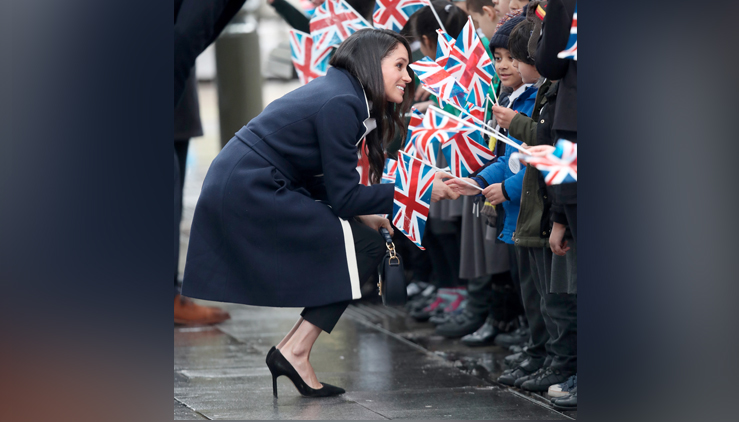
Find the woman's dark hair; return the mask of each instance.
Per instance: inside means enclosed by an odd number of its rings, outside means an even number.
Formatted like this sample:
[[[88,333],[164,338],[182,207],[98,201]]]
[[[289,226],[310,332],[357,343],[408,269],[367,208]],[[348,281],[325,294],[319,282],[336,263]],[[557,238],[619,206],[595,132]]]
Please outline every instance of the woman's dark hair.
[[[444,26],[448,35],[456,39],[467,22],[467,15],[463,10],[446,0],[430,0]],[[421,42],[424,35],[435,45],[438,37],[436,31],[441,28],[429,6],[425,6],[413,14],[413,23],[414,21],[413,30],[414,38]]]
[[[534,65],[535,61],[529,54],[528,44],[534,28],[535,26],[534,22],[528,19],[525,19],[513,28],[509,36],[508,49],[510,51],[511,57],[519,61],[530,65]]]
[[[364,29],[355,32],[341,43],[329,62],[331,66],[345,69],[355,76],[363,87],[368,100],[371,104],[370,115],[376,119],[377,128],[366,136],[366,144],[368,151],[368,159],[370,166],[370,180],[374,183],[379,183],[383,171],[385,159],[384,152],[387,143],[393,140],[398,129],[403,132],[402,138],[406,137],[405,113],[409,111],[415,92],[415,87],[412,82],[406,85],[402,103],[398,104],[387,102],[384,87],[384,79],[380,62],[397,48],[401,46],[407,50],[409,61],[411,56],[411,49],[406,39],[393,31],[382,29]],[[407,70],[411,78],[415,78],[413,70],[407,65]]]

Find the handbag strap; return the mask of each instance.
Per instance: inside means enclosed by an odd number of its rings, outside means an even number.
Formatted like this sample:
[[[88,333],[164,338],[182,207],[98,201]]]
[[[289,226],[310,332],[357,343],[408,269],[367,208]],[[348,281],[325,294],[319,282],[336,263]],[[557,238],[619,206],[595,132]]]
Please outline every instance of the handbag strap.
[[[379,230],[385,240],[388,251],[389,257],[389,261],[390,265],[398,265],[400,261],[397,255],[394,244],[388,230],[383,227]],[[392,263],[393,260],[395,260],[395,264]]]

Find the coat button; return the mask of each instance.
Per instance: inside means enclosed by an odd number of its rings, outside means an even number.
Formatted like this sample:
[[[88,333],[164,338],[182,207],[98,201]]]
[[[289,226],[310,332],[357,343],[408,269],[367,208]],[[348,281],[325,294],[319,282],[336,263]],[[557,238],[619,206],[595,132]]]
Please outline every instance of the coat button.
[[[529,195],[529,191],[526,191],[526,194]]]
[[[545,231],[541,233],[544,235],[545,235],[548,233]]]
[[[543,199],[547,199],[547,196],[545,195],[544,194]]]
[[[544,122],[545,124],[545,120],[543,119],[539,122],[543,124]]]

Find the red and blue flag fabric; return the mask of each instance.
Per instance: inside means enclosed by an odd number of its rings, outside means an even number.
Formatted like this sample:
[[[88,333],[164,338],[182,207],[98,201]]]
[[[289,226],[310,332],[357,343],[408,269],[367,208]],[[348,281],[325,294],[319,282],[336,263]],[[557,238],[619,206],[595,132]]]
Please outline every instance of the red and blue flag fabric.
[[[411,107],[411,116],[407,130],[407,134],[404,149],[405,152],[410,155],[415,156],[415,145],[412,139],[412,133],[416,128],[420,126],[425,115],[414,107]]]
[[[317,51],[314,47],[313,40],[309,34],[292,29],[289,32],[289,37],[291,52],[291,58],[299,78],[302,84],[306,84],[310,81],[326,74],[329,59],[332,53],[333,49],[329,48],[323,51]]]
[[[392,30],[399,33],[408,21],[411,15],[421,8],[428,4],[428,0],[376,0],[373,16],[373,22],[376,27]]]
[[[310,21],[310,30],[311,36],[318,51],[323,51],[330,47],[337,46],[353,33],[360,29],[372,27],[359,13],[343,0],[326,0],[323,4],[316,9],[314,14]]]
[[[577,144],[563,139],[561,139],[557,142],[555,150],[551,153],[544,156],[534,156],[518,153],[511,154],[513,159],[518,159],[537,168],[542,174],[547,185],[553,185],[567,183],[577,182]]]
[[[493,64],[482,42],[476,33],[471,17],[468,17],[468,21],[452,46],[449,58],[444,69],[455,78],[469,95],[466,100],[482,107],[484,103],[486,94],[490,87],[494,73]]]
[[[454,77],[440,66],[433,60],[428,57],[425,57],[409,65],[419,78],[424,88],[428,90],[438,97],[442,101],[449,102],[461,107],[467,94],[467,92]]]
[[[397,160],[392,159],[387,157],[386,160],[381,179],[381,183],[395,183],[397,167]]]
[[[415,146],[416,153],[416,157],[429,164],[434,165],[437,163],[439,147],[465,127],[461,123],[435,111],[433,108],[429,108],[420,126],[414,129],[411,138]]]
[[[484,143],[483,139],[477,131],[467,134],[461,131],[442,144],[441,149],[445,157],[450,168],[450,173],[455,176],[460,178],[467,177],[496,157]]]
[[[567,46],[564,50],[557,54],[559,58],[568,58],[577,61],[577,5],[576,3],[571,25],[570,35]]]
[[[438,36],[437,39],[437,50],[435,62],[441,66],[441,67],[445,67],[451,54],[453,50],[452,48],[455,42],[456,41],[441,29],[437,29]]]
[[[370,167],[368,157],[368,151],[366,145],[366,138],[361,139],[361,146],[358,151],[358,156],[357,171],[360,176],[360,184],[367,186],[371,186],[369,174],[370,172]]]
[[[405,235],[422,250],[425,250],[421,245],[429,210],[435,172],[433,168],[406,154],[399,152],[395,183],[394,201],[392,219],[393,225]]]

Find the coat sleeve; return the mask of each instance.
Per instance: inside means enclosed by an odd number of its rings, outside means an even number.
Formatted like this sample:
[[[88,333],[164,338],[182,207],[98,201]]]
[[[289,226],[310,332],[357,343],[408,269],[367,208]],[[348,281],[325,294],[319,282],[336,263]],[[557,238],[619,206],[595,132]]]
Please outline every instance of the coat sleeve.
[[[489,166],[483,169],[478,175],[480,177],[484,179],[488,186],[491,184],[500,183],[503,181],[505,169],[507,162],[504,163],[502,160],[498,160]]]
[[[310,21],[306,15],[285,0],[274,0],[271,4],[275,10],[289,25],[295,29],[306,33],[310,33],[309,23]]]
[[[175,2],[174,43],[174,106],[178,104],[183,95],[185,85],[191,69],[195,64],[196,59],[218,36],[228,23],[243,5],[246,0],[181,0]]]
[[[508,195],[510,201],[514,203],[520,203],[521,199],[522,187],[523,179],[525,174],[526,168],[524,167],[517,173],[505,180],[503,183],[505,191]]]
[[[543,76],[551,80],[559,80],[563,78],[568,68],[570,59],[561,59],[557,57],[557,54],[566,48],[569,37],[576,0],[553,0],[548,3],[545,19],[543,25],[543,32],[538,44],[535,60],[538,72]]]
[[[525,143],[530,146],[536,145],[537,135],[537,124],[534,120],[519,113],[516,113],[511,122],[509,129],[509,135]]]
[[[367,106],[353,95],[340,95],[329,100],[317,113],[315,122],[321,157],[328,203],[336,215],[342,218],[348,218],[359,215],[376,214],[392,214],[394,184],[384,184],[369,186],[361,185],[357,168],[357,152],[356,139],[365,131],[361,116],[367,113],[361,110]]]

